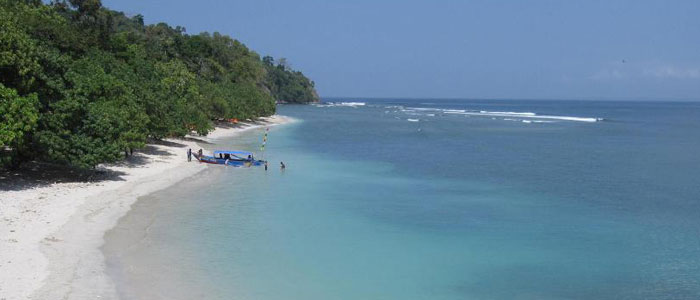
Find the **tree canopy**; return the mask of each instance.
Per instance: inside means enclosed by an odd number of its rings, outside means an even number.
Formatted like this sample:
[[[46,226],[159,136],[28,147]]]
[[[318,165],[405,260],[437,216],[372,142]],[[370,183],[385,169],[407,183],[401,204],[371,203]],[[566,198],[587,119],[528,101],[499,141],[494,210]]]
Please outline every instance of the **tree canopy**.
[[[0,0],[0,165],[15,166],[29,159],[39,158],[85,168],[122,159],[126,150],[142,147],[149,138],[179,137],[194,131],[204,135],[213,128],[213,121],[225,119],[246,119],[274,115],[276,102],[300,103],[318,101],[313,82],[300,73],[268,56],[262,58],[239,41],[216,32],[190,35],[180,26],[173,27],[164,23],[145,25],[141,15],[130,17],[102,6],[100,0],[54,0],[48,5],[39,0]]]
[[[314,88],[314,82],[305,77],[301,72],[292,70],[288,65],[286,59],[282,58],[275,64],[275,60],[270,56],[264,56],[263,63],[267,72],[267,84],[277,102],[298,103],[318,102],[320,100],[318,95]]]

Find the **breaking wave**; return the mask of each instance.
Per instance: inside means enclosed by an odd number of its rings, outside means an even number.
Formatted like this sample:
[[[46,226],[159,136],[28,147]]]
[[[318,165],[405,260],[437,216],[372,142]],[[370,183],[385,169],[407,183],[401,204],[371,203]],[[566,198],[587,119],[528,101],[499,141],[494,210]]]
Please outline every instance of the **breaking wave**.
[[[364,106],[367,104],[364,102],[326,102],[324,103],[318,104],[314,104],[314,106],[319,107],[357,107]]]
[[[517,120],[515,118],[525,119],[537,123],[550,123],[556,121],[594,122],[603,121],[603,118],[568,116],[546,115],[540,115],[533,112],[515,112],[495,111],[477,110],[449,109],[427,108],[414,108],[408,107],[400,110],[408,114],[423,113],[430,112],[471,116],[496,117],[502,117],[506,120]]]

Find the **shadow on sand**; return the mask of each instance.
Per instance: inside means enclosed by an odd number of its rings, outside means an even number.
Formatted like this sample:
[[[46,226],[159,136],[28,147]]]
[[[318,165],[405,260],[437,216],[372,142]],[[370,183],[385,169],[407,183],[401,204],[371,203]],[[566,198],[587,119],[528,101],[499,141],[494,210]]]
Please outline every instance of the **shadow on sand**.
[[[45,186],[57,183],[93,182],[112,181],[120,181],[124,180],[125,172],[110,170],[104,168],[88,169],[82,169],[48,162],[36,161],[23,163],[20,168],[15,170],[0,169],[0,190],[10,191],[11,190],[15,191]],[[159,156],[169,159],[173,159],[174,154],[160,149],[156,145],[161,145],[182,148],[184,152],[186,145],[171,141],[163,141],[151,140],[147,146],[137,150],[127,158],[109,165],[121,167],[137,168],[146,166],[153,158],[148,156]]]
[[[253,120],[246,120],[245,122],[233,123],[223,121],[219,121],[215,122],[215,126],[228,129],[232,129],[241,128],[253,125],[267,125],[274,124],[274,122],[263,119],[257,119]]]
[[[12,170],[0,169],[0,189],[5,191],[14,190],[14,191],[34,188],[59,183],[90,182],[125,180],[121,177],[126,173],[115,171],[102,169],[90,170],[81,169],[67,166],[44,162],[33,161],[25,163],[17,170]]]

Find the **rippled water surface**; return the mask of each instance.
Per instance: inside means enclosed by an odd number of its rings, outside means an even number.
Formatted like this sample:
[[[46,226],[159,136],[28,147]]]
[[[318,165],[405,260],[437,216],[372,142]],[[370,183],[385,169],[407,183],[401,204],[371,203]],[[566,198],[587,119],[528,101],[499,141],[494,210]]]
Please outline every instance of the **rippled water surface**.
[[[320,106],[279,106],[278,112],[301,120],[296,123],[271,129],[264,157],[270,161],[270,171],[212,166],[194,178],[140,200],[116,230],[109,234],[105,251],[110,271],[124,298],[209,299],[700,299],[700,105],[689,103],[631,102],[413,100],[332,99]],[[259,151],[263,129],[206,146],[211,149],[230,148]],[[288,165],[285,171],[278,170],[279,160]]]

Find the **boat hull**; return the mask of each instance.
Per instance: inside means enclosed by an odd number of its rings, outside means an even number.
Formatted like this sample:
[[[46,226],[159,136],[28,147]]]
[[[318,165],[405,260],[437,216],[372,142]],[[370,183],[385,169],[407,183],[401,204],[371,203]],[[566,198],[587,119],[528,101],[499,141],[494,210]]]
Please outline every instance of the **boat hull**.
[[[264,165],[264,160],[250,160],[230,159],[218,158],[216,157],[193,154],[196,159],[201,163],[232,166],[237,167],[243,167],[260,166]]]

